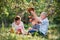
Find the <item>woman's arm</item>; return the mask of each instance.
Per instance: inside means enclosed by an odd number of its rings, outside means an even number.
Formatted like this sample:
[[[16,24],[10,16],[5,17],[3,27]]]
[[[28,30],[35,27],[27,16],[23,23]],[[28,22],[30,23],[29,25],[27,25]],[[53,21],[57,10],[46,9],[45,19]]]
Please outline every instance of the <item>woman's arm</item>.
[[[24,23],[22,21],[22,33],[25,34],[26,32],[24,27]]]

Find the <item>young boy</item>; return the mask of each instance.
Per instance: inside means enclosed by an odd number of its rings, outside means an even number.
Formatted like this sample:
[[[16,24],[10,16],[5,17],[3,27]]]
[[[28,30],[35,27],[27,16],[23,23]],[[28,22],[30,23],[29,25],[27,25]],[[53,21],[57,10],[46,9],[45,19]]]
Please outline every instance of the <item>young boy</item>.
[[[25,30],[24,29],[24,25],[22,21],[21,22],[21,17],[20,16],[16,16],[13,23],[12,24],[12,28],[17,34],[21,33],[24,34]]]
[[[31,33],[33,36],[36,31],[37,33],[40,27],[40,25],[37,25],[40,23],[36,22],[35,18],[34,20],[29,21],[32,23],[32,28],[29,27],[29,29],[28,33]]]

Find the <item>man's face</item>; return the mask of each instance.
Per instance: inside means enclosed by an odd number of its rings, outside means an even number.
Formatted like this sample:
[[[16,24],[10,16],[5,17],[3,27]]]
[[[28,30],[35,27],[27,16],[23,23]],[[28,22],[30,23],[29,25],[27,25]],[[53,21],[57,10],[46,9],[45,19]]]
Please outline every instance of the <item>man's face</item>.
[[[47,18],[46,17],[46,15],[42,14],[39,16],[43,19]]]
[[[16,20],[18,21],[15,21],[16,25],[19,25],[20,24],[20,20]]]

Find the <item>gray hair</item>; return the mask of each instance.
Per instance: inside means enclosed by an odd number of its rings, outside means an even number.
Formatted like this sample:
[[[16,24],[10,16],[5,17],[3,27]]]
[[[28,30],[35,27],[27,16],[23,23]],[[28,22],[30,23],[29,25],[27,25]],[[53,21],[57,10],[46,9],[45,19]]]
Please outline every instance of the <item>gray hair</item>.
[[[47,13],[45,12],[40,13],[44,15],[47,16]]]

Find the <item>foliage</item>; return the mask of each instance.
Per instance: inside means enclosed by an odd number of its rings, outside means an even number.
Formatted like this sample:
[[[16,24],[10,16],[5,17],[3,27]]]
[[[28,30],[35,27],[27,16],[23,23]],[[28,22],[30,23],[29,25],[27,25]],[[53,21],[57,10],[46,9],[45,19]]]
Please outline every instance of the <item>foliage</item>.
[[[35,36],[31,36],[31,35],[24,35],[24,34],[18,35],[19,34],[11,33],[9,31],[10,28],[4,28],[5,30],[2,29],[2,28],[0,28],[0,40],[59,40],[60,39],[60,36],[59,35],[60,35],[60,33],[58,32],[58,30],[57,30],[59,27],[54,26],[56,24],[49,26],[48,35],[46,37],[42,37],[42,36],[36,36],[36,35]],[[3,32],[1,32],[1,30],[3,30]],[[60,31],[60,28],[59,31]],[[5,30],[7,30],[5,31]],[[52,26],[53,26],[53,27]]]
[[[60,0],[55,0],[56,6],[55,10],[56,12],[56,16],[54,18],[54,23],[59,24],[60,24]]]
[[[59,16],[60,12],[60,0],[0,0],[0,40],[60,40],[60,14]],[[48,16],[50,23],[48,31],[47,35],[48,33],[47,38],[41,36],[37,36],[35,35],[34,37],[30,35],[18,35],[14,33],[10,33],[9,30],[10,28],[8,27],[12,27],[10,25],[13,21],[15,16],[18,15],[22,17],[22,20],[24,23],[25,28],[27,29],[27,28],[32,26],[29,21],[29,20],[28,16],[31,15],[27,12],[27,8],[30,8],[28,7],[33,7],[35,10],[38,16],[39,16],[42,11],[46,11],[48,14]],[[56,24],[55,25],[55,23],[56,23]],[[58,26],[58,24],[59,24],[59,25]]]
[[[24,23],[27,23],[27,24],[30,23],[28,22],[28,16],[29,16],[29,14],[27,14],[28,12],[27,12],[27,8],[29,8],[29,7],[33,7],[35,10],[37,14],[39,16],[42,11],[46,11],[50,16],[49,16],[50,21],[52,22],[54,17],[55,17],[55,12],[54,11],[55,11],[55,7],[56,5],[55,5],[56,3],[54,2],[54,0],[0,0],[0,20],[1,21],[0,24],[2,24],[2,20],[4,22],[5,26],[7,26],[13,22],[14,18],[16,15],[20,15],[22,17],[22,20]],[[24,18],[26,19],[24,20]],[[25,17],[26,17],[26,18]],[[51,20],[52,19],[52,20]],[[0,26],[1,26],[1,25]]]

